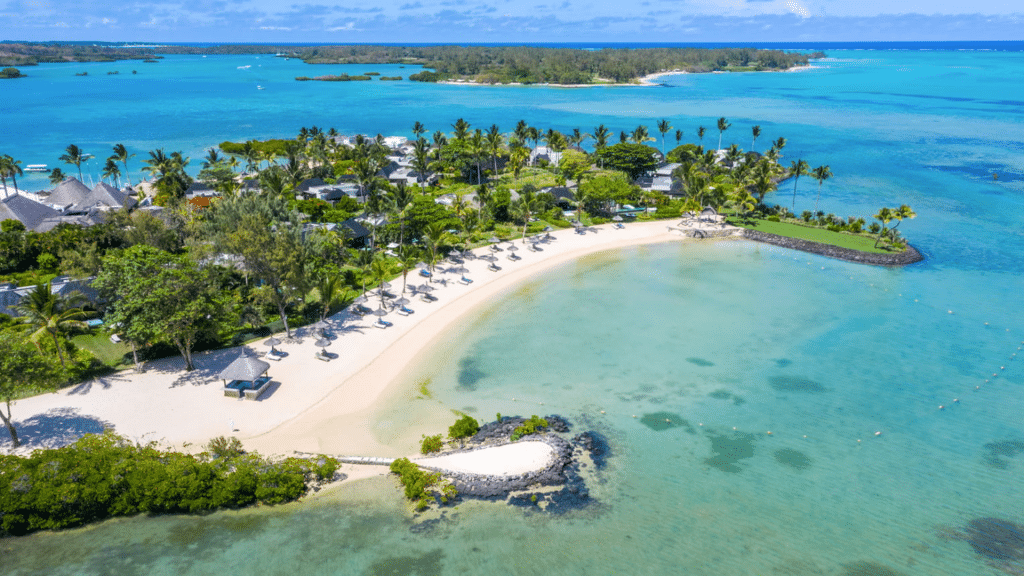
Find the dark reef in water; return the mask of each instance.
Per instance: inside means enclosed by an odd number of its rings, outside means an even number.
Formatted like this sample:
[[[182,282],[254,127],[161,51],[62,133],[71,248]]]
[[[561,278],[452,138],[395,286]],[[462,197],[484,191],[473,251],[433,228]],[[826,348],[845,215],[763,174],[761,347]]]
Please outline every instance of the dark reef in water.
[[[1024,526],[1002,519],[989,517],[973,519],[966,526],[964,539],[969,543],[976,553],[990,559],[996,560],[1020,562],[1024,561]]]
[[[654,431],[659,432],[678,427],[683,427],[686,432],[693,434],[696,432],[692,425],[686,420],[677,414],[666,412],[656,412],[652,413],[644,414],[640,420],[645,425]]]
[[[715,366],[714,363],[705,359],[696,357],[689,357],[685,360],[690,363],[698,366],[707,367]]]
[[[773,454],[775,460],[781,464],[797,470],[803,470],[811,467],[812,463],[809,457],[804,453],[794,449],[785,448],[785,449],[776,450]]]
[[[735,406],[741,405],[746,402],[741,396],[735,395],[731,393],[726,390],[718,390],[708,394],[708,396],[715,399],[726,400],[732,400]]]
[[[1020,454],[1024,453],[1024,441],[1018,440],[1003,441],[988,443],[983,446],[988,451],[983,457],[984,462],[991,467],[1004,470],[1009,468],[1009,463],[1005,458],[1013,458]]]
[[[738,473],[744,470],[738,465],[739,461],[754,456],[754,449],[755,435],[748,433],[735,431],[724,434],[718,434],[709,429],[705,431],[711,442],[711,447],[714,454],[704,460],[705,464],[716,468],[724,472]]]
[[[466,357],[461,360],[459,364],[459,371],[457,377],[457,381],[460,389],[468,391],[475,391],[477,388],[477,383],[488,375],[478,367],[479,363],[474,358]]]
[[[770,384],[776,391],[790,392],[813,393],[822,393],[827,392],[830,390],[818,382],[809,379],[797,376],[775,376],[768,379]]]
[[[844,570],[841,576],[908,576],[904,573],[880,564],[868,561],[859,561],[852,563],[843,565]]]
[[[371,566],[370,574],[377,576],[432,576],[442,573],[444,553],[443,549],[438,549],[418,555],[388,557]]]

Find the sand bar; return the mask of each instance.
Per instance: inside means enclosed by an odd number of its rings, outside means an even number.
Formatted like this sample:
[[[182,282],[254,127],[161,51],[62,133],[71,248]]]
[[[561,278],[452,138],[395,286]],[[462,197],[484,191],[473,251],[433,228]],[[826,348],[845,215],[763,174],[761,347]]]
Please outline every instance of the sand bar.
[[[485,260],[466,260],[471,285],[458,283],[462,273],[444,273],[442,264],[432,285],[437,302],[426,303],[411,294],[413,315],[404,318],[393,313],[386,317],[395,325],[386,329],[375,328],[373,315],[361,318],[343,310],[327,320],[337,337],[327,349],[334,357],[329,363],[317,360],[311,327],[293,331],[293,338],[277,347],[288,355],[280,362],[271,362],[269,391],[256,401],[224,397],[218,373],[245,350],[263,356],[270,348],[259,344],[196,355],[194,372],[183,372],[180,356],[149,362],[143,374],[125,370],[52,393],[17,401],[13,411],[24,443],[23,450],[64,445],[87,433],[109,427],[135,441],[154,441],[173,448],[197,451],[213,436],[238,436],[246,447],[270,455],[289,455],[296,451],[346,455],[401,457],[412,454],[414,445],[395,446],[379,442],[372,430],[379,410],[409,362],[467,314],[535,274],[591,253],[635,245],[685,240],[681,232],[668,230],[674,222],[631,223],[621,230],[604,224],[581,236],[570,229],[553,232],[554,240],[542,245],[540,253],[527,250],[521,240],[517,242],[519,261],[508,261],[508,251],[497,253],[500,272],[489,271]],[[0,434],[0,450],[10,451],[10,440]],[[410,272],[409,284],[422,284],[426,280]],[[394,293],[401,291],[401,278],[392,282]],[[474,251],[482,255],[491,251],[486,247]]]
[[[535,441],[522,441],[516,443],[429,458],[422,458],[414,460],[416,464],[440,470],[482,475],[518,475],[541,470],[550,464],[554,456],[554,449],[545,442]]]

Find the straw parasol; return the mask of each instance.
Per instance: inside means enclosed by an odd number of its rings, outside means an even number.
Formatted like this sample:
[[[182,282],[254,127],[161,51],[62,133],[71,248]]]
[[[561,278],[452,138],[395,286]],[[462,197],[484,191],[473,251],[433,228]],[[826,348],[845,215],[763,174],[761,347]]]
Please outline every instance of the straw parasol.
[[[616,215],[611,219],[614,221],[619,222],[623,221],[623,219],[621,215]]]
[[[283,342],[277,338],[272,336],[272,337],[265,341],[263,345],[267,345],[271,347],[271,352],[275,352],[274,347],[281,344]]]

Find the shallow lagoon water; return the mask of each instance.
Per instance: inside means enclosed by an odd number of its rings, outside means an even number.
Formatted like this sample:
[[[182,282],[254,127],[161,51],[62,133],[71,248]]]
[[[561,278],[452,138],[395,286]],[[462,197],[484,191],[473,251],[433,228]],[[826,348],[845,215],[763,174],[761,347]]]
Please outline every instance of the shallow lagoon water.
[[[411,518],[388,478],[341,488],[330,498],[272,509],[186,517],[122,519],[79,530],[3,541],[6,569],[15,574],[203,574],[217,572],[360,574],[458,574],[501,570],[559,574],[634,573],[843,575],[870,574],[982,575],[1003,573],[964,542],[943,537],[975,518],[1000,517],[1022,524],[1024,453],[1011,449],[1024,439],[1020,413],[1023,373],[1013,356],[1024,340],[1019,297],[1022,286],[1020,123],[1014,94],[1021,93],[1020,53],[892,52],[862,51],[836,54],[818,70],[795,73],[667,77],[668,87],[576,90],[393,85],[394,115],[371,114],[379,86],[292,83],[286,89],[341,98],[347,107],[323,109],[291,96],[263,109],[257,134],[231,106],[209,117],[209,132],[163,120],[115,130],[101,120],[114,111],[86,98],[69,106],[94,108],[97,118],[60,115],[60,135],[27,139],[27,149],[57,155],[69,135],[109,134],[105,141],[178,142],[195,150],[224,138],[291,135],[302,125],[336,126],[342,131],[400,132],[419,119],[435,130],[464,115],[470,122],[511,127],[521,117],[542,126],[586,128],[601,122],[622,131],[667,115],[688,133],[724,114],[735,124],[724,138],[749,148],[749,124],[762,124],[758,150],[780,135],[789,138],[785,161],[805,157],[813,166],[828,162],[837,176],[822,187],[824,210],[869,215],[882,205],[910,204],[920,216],[900,226],[929,260],[901,270],[869,268],[746,242],[656,245],[588,256],[529,281],[469,320],[425,357],[408,382],[429,377],[433,399],[403,400],[389,417],[431,401],[487,419],[502,415],[562,413],[582,429],[595,429],[610,438],[612,454],[605,469],[588,472],[594,504],[562,516],[549,516],[492,503],[465,502],[436,523]],[[813,207],[815,182],[801,178],[796,211]],[[43,120],[28,108],[14,117],[28,129]],[[217,107],[201,95],[176,113]],[[138,102],[117,113],[132,116],[150,104]],[[290,60],[281,77],[307,72]],[[789,185],[773,201],[792,202]],[[12,136],[5,130],[0,145],[11,150]],[[245,59],[227,59],[232,74]]]

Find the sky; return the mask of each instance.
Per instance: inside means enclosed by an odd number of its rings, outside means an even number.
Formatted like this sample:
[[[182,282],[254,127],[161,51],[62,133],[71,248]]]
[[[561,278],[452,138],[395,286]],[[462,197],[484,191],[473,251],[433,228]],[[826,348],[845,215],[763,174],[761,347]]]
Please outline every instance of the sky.
[[[1024,40],[1024,5],[1017,0],[815,0],[386,0],[382,1],[348,0],[123,0],[0,0],[0,40],[51,41],[231,42],[259,43],[552,42],[728,42]]]

